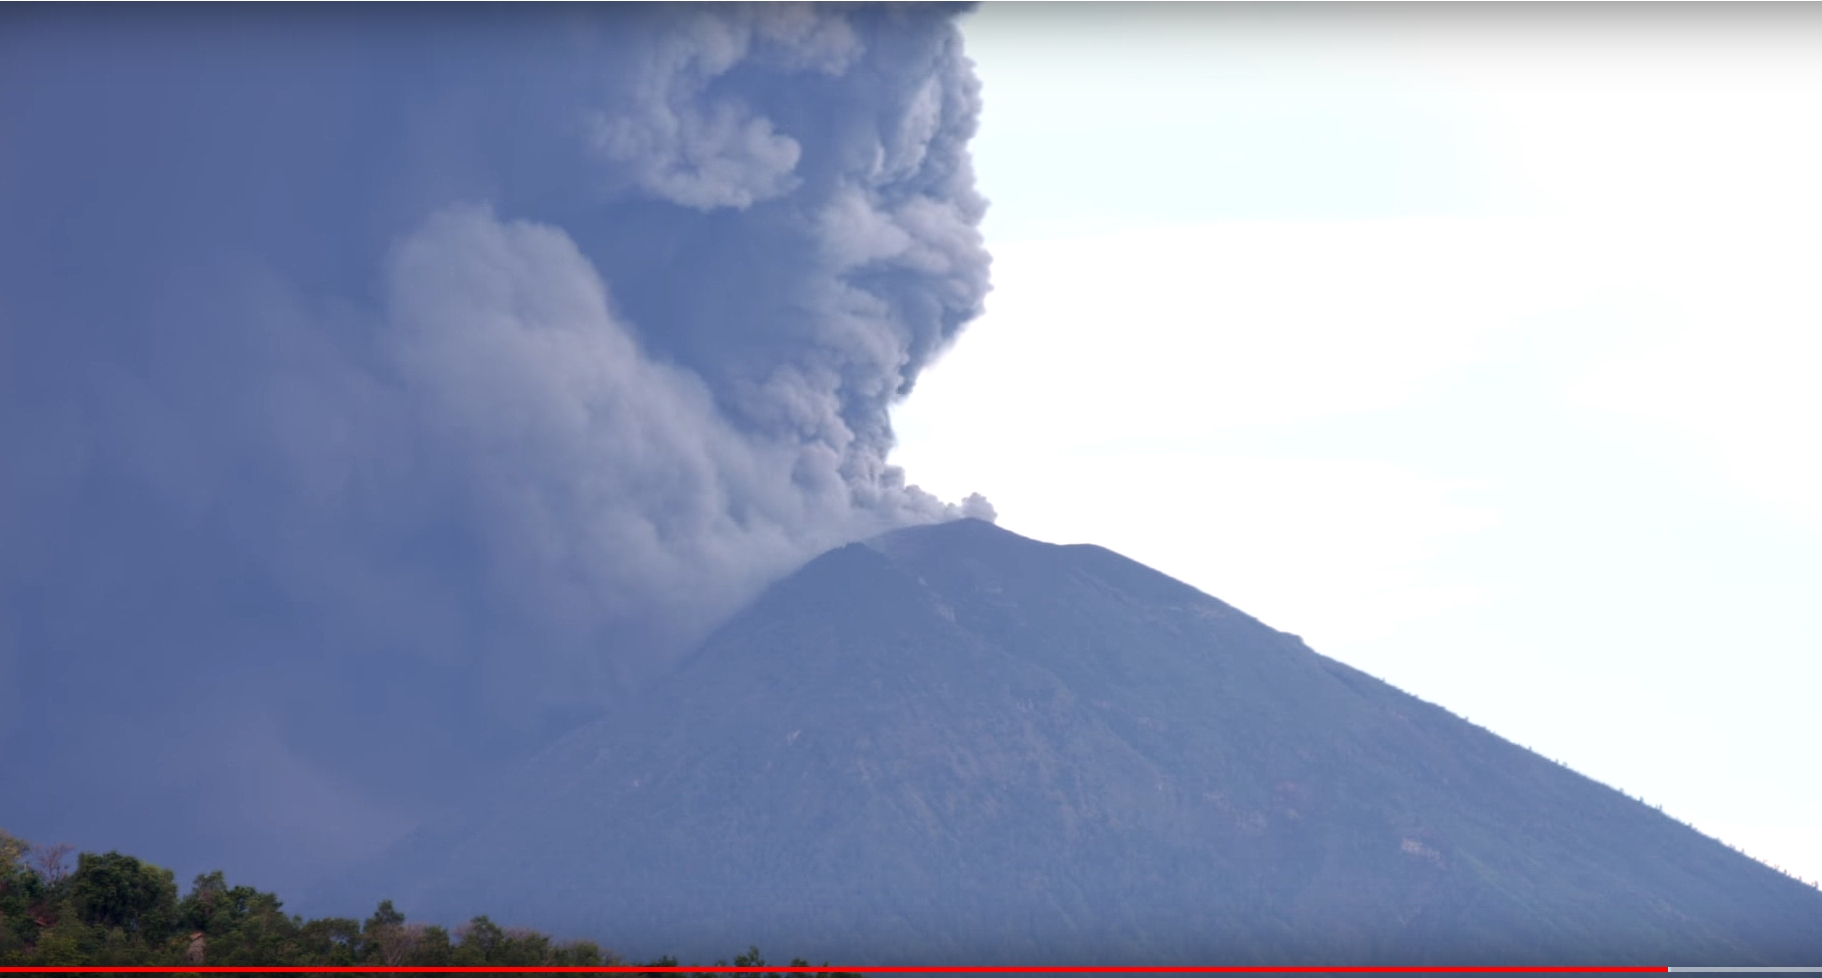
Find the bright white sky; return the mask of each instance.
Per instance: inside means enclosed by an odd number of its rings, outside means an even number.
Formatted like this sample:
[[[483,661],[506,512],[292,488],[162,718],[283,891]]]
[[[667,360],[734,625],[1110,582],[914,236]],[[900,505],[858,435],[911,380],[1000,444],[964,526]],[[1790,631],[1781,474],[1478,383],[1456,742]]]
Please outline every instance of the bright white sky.
[[[1573,8],[1116,6],[988,4],[963,24],[986,90],[975,153],[996,282],[987,310],[895,415],[911,480],[948,498],[985,492],[1009,529],[1049,542],[1097,542],[1186,580],[1341,659],[1646,801],[1806,880],[1822,879],[1822,382],[1822,13],[1813,8],[1728,13],[1647,4],[1599,14]]]

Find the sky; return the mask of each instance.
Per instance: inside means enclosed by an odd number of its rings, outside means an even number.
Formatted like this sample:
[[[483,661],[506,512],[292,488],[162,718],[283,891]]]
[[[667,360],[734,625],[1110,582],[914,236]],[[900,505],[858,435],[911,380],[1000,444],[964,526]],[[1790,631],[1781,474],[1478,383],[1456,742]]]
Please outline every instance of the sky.
[[[1316,5],[987,4],[963,20],[966,49],[983,83],[983,112],[973,151],[994,272],[983,315],[894,411],[897,464],[938,497],[983,492],[1007,528],[1049,542],[1095,542],[1172,574],[1343,660],[1616,788],[1805,880],[1822,880],[1822,624],[1814,613],[1822,560],[1822,180],[1822,15],[1808,7]]]

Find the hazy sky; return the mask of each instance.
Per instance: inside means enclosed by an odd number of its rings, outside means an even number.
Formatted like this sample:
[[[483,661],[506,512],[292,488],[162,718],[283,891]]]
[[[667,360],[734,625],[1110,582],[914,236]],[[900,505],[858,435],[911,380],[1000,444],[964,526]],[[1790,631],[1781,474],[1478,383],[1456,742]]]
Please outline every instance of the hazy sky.
[[[973,144],[995,281],[984,315],[893,415],[911,479],[947,499],[984,491],[1009,529],[1053,542],[1098,542],[1178,576],[1337,656],[1808,879],[1822,878],[1822,624],[1814,613],[1822,572],[1822,337],[1822,15],[1813,8],[1385,8],[989,4],[963,23],[985,89],[982,127]]]

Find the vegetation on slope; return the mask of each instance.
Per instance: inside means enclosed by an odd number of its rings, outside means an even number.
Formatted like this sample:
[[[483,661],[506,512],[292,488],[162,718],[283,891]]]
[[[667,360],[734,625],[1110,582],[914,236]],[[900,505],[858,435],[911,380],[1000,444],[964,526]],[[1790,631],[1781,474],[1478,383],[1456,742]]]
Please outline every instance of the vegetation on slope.
[[[0,830],[0,966],[357,966],[590,966],[626,964],[615,953],[586,940],[557,943],[546,935],[523,928],[503,928],[481,915],[451,933],[443,927],[411,922],[387,900],[366,921],[333,917],[309,920],[285,913],[277,896],[244,886],[229,886],[221,871],[198,876],[181,898],[171,871],[118,852],[79,854],[73,872],[68,865],[70,846],[37,847]],[[756,947],[734,959],[734,966],[764,967]],[[652,967],[677,966],[673,958],[647,962]],[[817,978],[859,978],[825,972]],[[799,958],[792,967],[810,966]]]

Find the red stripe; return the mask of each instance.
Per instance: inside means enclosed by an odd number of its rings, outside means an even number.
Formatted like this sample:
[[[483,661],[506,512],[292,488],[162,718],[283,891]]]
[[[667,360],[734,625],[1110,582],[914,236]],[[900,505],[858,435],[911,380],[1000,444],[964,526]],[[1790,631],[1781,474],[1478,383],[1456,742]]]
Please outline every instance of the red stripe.
[[[843,972],[853,974],[1052,974],[1105,973],[1166,974],[1221,973],[1275,974],[1281,973],[1394,973],[1398,974],[1489,973],[1564,974],[1665,973],[1671,969],[1657,966],[1082,966],[877,966],[868,968],[823,966],[799,967],[659,966],[479,966],[403,967],[365,966],[198,966],[176,967],[132,966],[0,966],[0,973],[54,973],[87,974],[114,973],[167,974],[244,973],[249,974],[442,974],[507,973],[566,974],[679,974],[702,973],[735,974],[790,973],[809,974]]]

